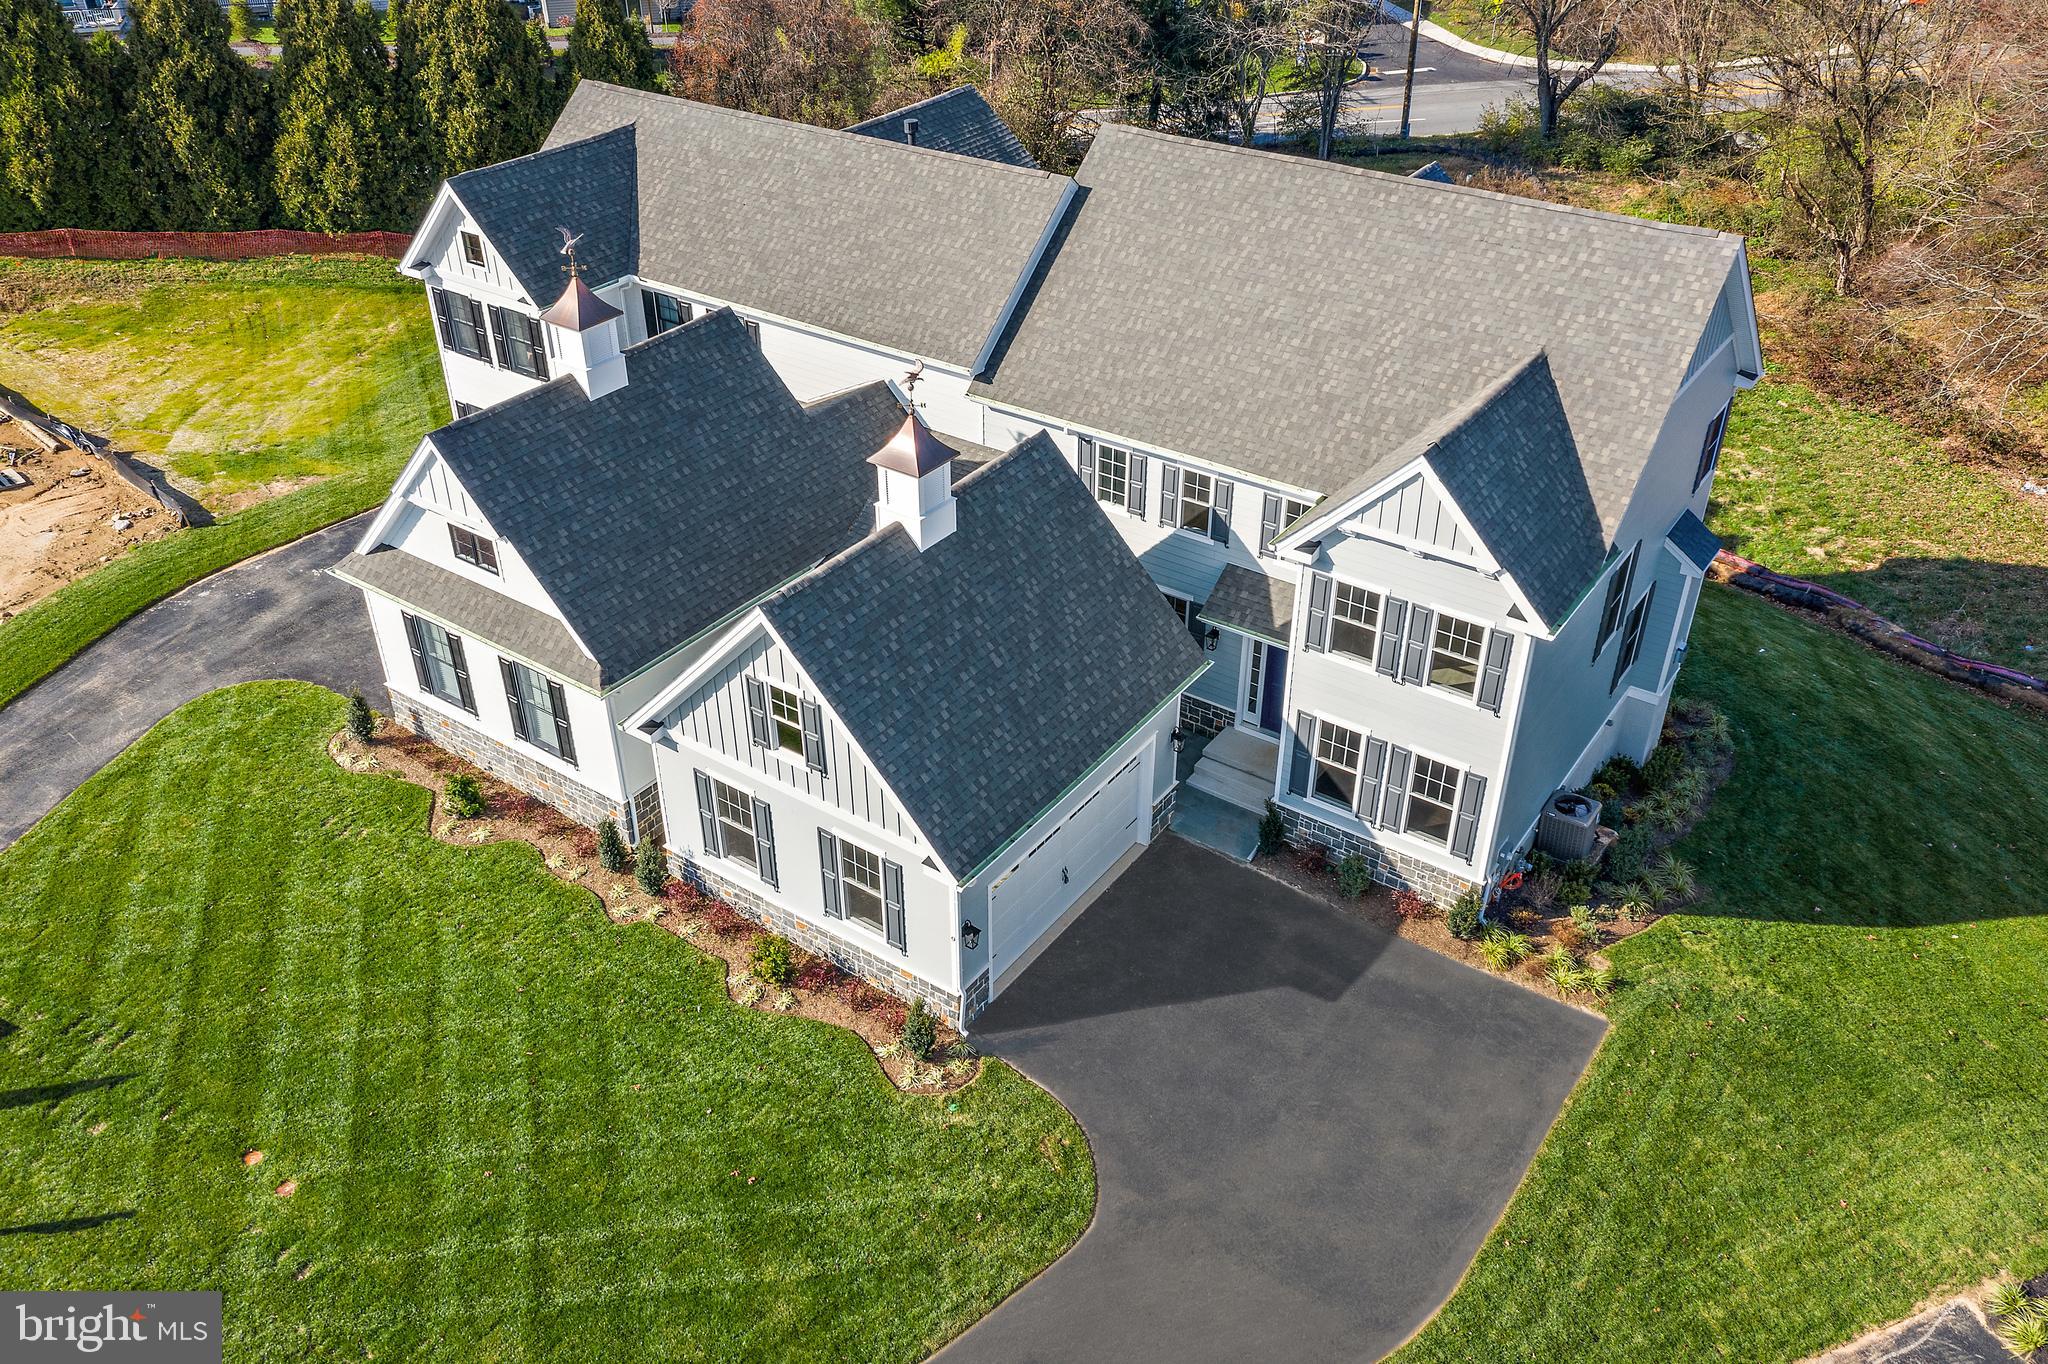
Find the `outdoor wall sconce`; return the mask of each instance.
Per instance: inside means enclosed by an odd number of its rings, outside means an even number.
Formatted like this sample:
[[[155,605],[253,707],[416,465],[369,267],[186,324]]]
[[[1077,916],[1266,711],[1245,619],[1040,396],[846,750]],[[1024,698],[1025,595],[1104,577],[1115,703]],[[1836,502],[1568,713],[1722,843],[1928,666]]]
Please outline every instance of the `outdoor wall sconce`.
[[[1203,646],[1206,651],[1216,651],[1220,640],[1220,629],[1213,626],[1208,629],[1203,637]]]
[[[1173,751],[1177,753],[1183,751],[1186,740],[1185,732],[1177,727],[1170,732],[1170,741]]]
[[[977,947],[982,931],[971,920],[962,922],[961,929],[962,942],[967,950],[972,951]]]

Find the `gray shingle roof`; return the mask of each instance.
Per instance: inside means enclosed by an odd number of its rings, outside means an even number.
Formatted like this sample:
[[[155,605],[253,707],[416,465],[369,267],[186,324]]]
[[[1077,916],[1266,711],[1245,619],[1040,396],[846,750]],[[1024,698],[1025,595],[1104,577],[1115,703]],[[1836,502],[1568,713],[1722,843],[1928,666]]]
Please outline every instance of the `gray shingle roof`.
[[[858,540],[870,528],[876,476],[865,460],[902,424],[904,408],[879,381],[805,407],[789,393],[737,317],[722,310],[626,351],[629,384],[592,402],[571,378],[561,379],[446,426],[429,437],[495,530],[512,544],[599,663],[603,685],[612,685],[731,613]]]
[[[1295,592],[1292,583],[1235,562],[1224,567],[1209,597],[1200,607],[1201,620],[1284,645],[1289,641],[1294,610]]]
[[[850,126],[847,131],[907,144],[906,118],[918,119],[918,146],[1036,170],[1037,164],[1014,133],[973,85],[963,85],[947,92]]]
[[[452,628],[459,635],[470,636],[559,676],[594,688],[600,684],[600,671],[557,617],[419,557],[387,546],[366,554],[352,553],[333,570],[337,577],[395,599]],[[468,661],[472,670],[481,667],[485,661],[473,654]]]
[[[1110,124],[1098,136],[1076,175],[1082,190],[974,392],[995,400],[1315,491],[1332,490],[1468,397],[1474,375],[1500,375],[1538,349],[1548,353],[1600,522],[1611,535],[1627,505],[1698,336],[1741,251],[1737,236],[1622,217]]]
[[[505,260],[531,302],[542,308],[554,302],[567,283],[558,227],[583,236],[576,251],[588,277],[603,282],[632,272],[639,257],[639,224],[634,205],[638,165],[635,129],[624,125],[592,137],[452,177],[448,185]]]
[[[631,126],[637,141],[638,274],[656,281],[889,347],[959,365],[975,363],[1070,184],[1063,176],[700,104],[585,80],[578,85],[538,158],[582,139]]]
[[[1701,572],[1705,572],[1713,562],[1723,543],[1720,538],[1712,533],[1695,513],[1688,509],[1679,516],[1668,533],[1668,538],[1675,548]]]
[[[1113,527],[1099,512],[1049,439],[1040,435],[956,483],[958,530],[920,553],[899,528],[877,535],[763,604],[764,613],[954,875],[969,877],[1203,667],[1203,655]]]

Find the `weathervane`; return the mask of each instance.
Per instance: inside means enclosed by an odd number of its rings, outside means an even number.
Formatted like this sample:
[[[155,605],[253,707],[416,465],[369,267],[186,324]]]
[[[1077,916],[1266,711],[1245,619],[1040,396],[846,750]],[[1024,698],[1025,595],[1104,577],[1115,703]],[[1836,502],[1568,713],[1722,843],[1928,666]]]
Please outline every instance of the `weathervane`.
[[[580,264],[576,261],[575,248],[582,239],[584,234],[571,234],[568,228],[558,226],[557,230],[561,235],[563,242],[560,253],[568,258],[568,263],[562,268],[573,278],[580,277]]]
[[[915,387],[923,378],[924,361],[920,358],[915,361],[913,366],[904,376],[903,385],[907,399],[912,406],[916,406],[914,394]]]

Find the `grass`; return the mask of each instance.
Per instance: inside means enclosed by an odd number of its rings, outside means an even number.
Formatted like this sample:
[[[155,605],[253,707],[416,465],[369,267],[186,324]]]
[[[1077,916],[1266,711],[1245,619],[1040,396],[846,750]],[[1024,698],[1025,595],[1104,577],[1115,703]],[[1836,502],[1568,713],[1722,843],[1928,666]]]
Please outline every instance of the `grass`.
[[[427,793],[389,778],[344,774],[322,751],[345,709],[332,694],[297,683],[256,683],[208,695],[171,716],[0,856],[0,1014],[17,1030],[0,1040],[0,1205],[11,1287],[221,1288],[229,1359],[584,1359],[601,1339],[606,1359],[915,1359],[960,1330],[1063,1250],[1090,1219],[1093,1167],[1080,1132],[1059,1104],[998,1062],[965,1091],[939,1098],[900,1095],[857,1037],[826,1025],[733,1007],[713,961],[651,925],[612,926],[591,895],[554,879],[524,845],[446,846],[426,836]]]
[[[1612,951],[1626,985],[1609,1005],[1613,1028],[1502,1222],[1447,1307],[1399,1358],[1402,1364],[1473,1360],[1786,1360],[1806,1356],[1908,1312],[1927,1295],[2009,1268],[2024,1274],[2048,1267],[2048,1120],[2039,1061],[2048,1044],[2047,805],[2031,797],[2048,777],[2048,727],[1723,588],[1702,602],[1682,689],[1722,706],[1737,731],[1737,770],[1707,819],[1680,847],[1711,893],[1701,910],[1670,918]]]
[[[6,262],[0,275],[10,312],[0,319],[0,364],[11,384],[56,415],[142,448],[215,492],[240,489],[245,502],[271,479],[314,481],[229,513],[214,523],[142,545],[0,624],[0,707],[126,618],[214,571],[378,504],[422,435],[448,416],[428,322],[416,287],[392,275],[387,262],[295,258],[257,262]]]

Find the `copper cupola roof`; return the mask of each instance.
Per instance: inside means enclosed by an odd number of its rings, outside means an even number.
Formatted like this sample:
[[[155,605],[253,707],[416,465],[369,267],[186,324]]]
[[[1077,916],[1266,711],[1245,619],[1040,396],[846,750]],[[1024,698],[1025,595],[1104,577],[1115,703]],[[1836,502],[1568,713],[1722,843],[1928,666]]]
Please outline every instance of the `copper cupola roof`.
[[[542,321],[569,331],[582,332],[623,316],[622,311],[603,300],[583,282],[580,276],[573,276],[561,295],[541,316]]]
[[[937,439],[913,410],[908,413],[902,425],[888,443],[868,459],[869,463],[885,470],[921,477],[939,468],[955,458],[956,452]]]

